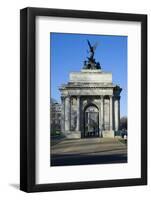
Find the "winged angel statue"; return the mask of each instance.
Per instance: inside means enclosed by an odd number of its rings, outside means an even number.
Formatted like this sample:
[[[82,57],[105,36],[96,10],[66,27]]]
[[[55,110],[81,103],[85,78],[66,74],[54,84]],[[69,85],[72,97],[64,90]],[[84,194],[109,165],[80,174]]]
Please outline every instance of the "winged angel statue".
[[[92,60],[94,59],[94,53],[98,44],[97,41],[94,45],[93,47],[89,41],[88,39],[87,42],[89,46],[90,51],[89,49],[90,56],[89,59]]]
[[[95,61],[94,56],[95,51],[98,44],[99,43],[96,43],[92,46],[89,40],[87,40],[88,45],[89,47],[89,51],[88,51],[90,55],[89,55],[87,62],[85,59],[84,64],[83,70],[84,69],[101,69],[100,63]]]

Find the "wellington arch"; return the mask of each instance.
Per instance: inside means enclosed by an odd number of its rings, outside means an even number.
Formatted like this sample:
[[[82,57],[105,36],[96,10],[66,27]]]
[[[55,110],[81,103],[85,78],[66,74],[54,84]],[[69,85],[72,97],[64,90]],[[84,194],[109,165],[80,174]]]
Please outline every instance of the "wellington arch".
[[[97,137],[110,137],[115,138],[115,133],[119,130],[120,116],[120,94],[122,90],[119,85],[113,84],[112,79],[112,73],[106,72],[102,70],[100,64],[94,60],[94,52],[93,51],[88,60],[89,61],[84,61],[84,65],[80,72],[69,72],[69,81],[66,83],[61,85],[59,89],[61,93],[62,110],[61,117],[61,130],[66,138],[74,138]]]

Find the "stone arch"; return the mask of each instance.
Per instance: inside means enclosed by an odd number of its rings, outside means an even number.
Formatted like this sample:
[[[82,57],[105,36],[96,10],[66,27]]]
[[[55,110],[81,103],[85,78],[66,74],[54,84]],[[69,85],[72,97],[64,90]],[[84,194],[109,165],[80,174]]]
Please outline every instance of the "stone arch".
[[[85,105],[84,110],[85,113],[86,109],[92,106],[95,107],[99,112],[99,109],[97,105],[93,103],[87,103],[89,104]]]
[[[90,103],[86,105],[84,109],[84,116],[83,114],[84,118],[84,137],[99,137],[99,110],[98,106],[93,103]]]

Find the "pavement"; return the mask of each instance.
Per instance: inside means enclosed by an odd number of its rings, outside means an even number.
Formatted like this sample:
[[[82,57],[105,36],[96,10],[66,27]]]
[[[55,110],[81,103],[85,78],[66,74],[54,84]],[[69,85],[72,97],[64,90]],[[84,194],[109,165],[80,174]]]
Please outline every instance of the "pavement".
[[[55,141],[52,141],[51,150],[51,166],[59,166],[74,165],[95,164],[102,164],[119,163],[123,163],[127,162],[127,145],[120,141],[119,139],[115,138],[85,138],[83,139],[77,139],[67,140],[63,139]]]

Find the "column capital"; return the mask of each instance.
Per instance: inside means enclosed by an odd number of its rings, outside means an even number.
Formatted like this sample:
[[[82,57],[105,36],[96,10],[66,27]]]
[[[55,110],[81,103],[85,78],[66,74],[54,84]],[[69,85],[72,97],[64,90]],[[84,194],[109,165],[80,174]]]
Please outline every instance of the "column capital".
[[[72,97],[69,95],[65,95],[64,98],[66,99]]]

